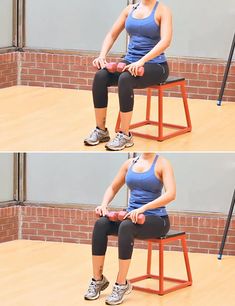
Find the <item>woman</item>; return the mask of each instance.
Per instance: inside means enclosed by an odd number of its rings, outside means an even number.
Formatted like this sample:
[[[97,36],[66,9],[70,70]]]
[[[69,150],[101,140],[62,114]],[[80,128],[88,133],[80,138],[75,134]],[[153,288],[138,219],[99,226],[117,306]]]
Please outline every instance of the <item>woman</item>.
[[[145,239],[156,238],[164,235],[168,232],[170,225],[165,206],[175,199],[176,190],[174,176],[172,168],[169,162],[164,158],[152,153],[144,153],[137,158],[126,161],[123,165],[112,183],[107,189],[103,198],[102,204],[95,209],[96,213],[99,213],[101,217],[96,221],[93,231],[92,242],[92,250],[93,276],[87,292],[84,297],[87,300],[94,300],[98,298],[102,290],[106,289],[109,284],[108,280],[103,275],[103,267],[107,245],[108,235],[118,235],[119,264],[119,269],[114,287],[112,293],[106,298],[106,304],[111,305],[121,304],[125,295],[131,292],[131,284],[126,279],[132,255],[134,242],[135,238]],[[108,212],[107,207],[119,190],[126,182],[130,190],[130,197],[125,220],[116,222],[111,221],[105,216]],[[138,215],[142,213],[145,215],[145,223],[141,225],[136,223]],[[164,186],[165,192],[160,194]]]
[[[94,78],[92,90],[96,121],[96,127],[89,136],[83,141],[87,145],[96,145],[100,143],[109,141],[106,145],[106,149],[111,150],[121,150],[127,147],[133,146],[133,138],[129,131],[134,102],[134,96],[133,89],[138,88],[143,88],[163,82],[167,79],[169,73],[168,66],[164,53],[165,49],[169,46],[172,38],[172,19],[170,10],[163,4],[155,0],[142,0],[137,4],[128,6],[121,14],[107,35],[103,43],[99,57],[93,61],[93,65],[99,69]],[[105,68],[107,54],[125,27],[130,37],[127,53],[123,61],[127,64],[122,73],[109,73]],[[108,130],[106,127],[106,116],[108,100],[108,92],[107,88],[118,84],[118,89],[121,120],[121,130],[117,133],[115,138],[111,142]],[[139,67],[144,67],[144,75],[141,77],[137,76],[137,71]]]

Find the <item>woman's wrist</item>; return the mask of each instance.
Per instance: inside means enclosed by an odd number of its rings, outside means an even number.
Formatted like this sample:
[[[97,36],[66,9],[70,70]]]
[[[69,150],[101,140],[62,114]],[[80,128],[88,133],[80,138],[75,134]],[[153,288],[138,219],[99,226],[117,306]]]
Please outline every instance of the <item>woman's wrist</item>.
[[[139,208],[140,213],[144,213],[146,210],[144,206],[143,206]]]
[[[108,205],[109,204],[102,203],[101,206],[106,209],[107,209]]]
[[[98,58],[103,59],[107,58],[106,57],[106,55],[102,54],[101,53],[98,57]]]

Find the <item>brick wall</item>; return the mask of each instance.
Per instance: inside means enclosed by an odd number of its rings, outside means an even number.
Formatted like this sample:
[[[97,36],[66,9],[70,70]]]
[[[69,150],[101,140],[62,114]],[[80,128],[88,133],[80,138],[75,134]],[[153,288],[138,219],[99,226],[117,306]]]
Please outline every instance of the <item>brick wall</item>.
[[[12,86],[17,85],[18,62],[18,60],[19,54],[14,52],[12,53],[0,54],[0,88],[8,87]]]
[[[21,84],[26,85],[64,88],[81,89],[90,90],[95,71],[91,64],[95,56],[87,55],[73,55],[53,54],[30,52],[21,53],[21,62],[22,66],[21,75]],[[189,98],[206,99],[217,100],[223,76],[226,63],[224,61],[203,59],[184,58],[169,58],[170,71],[172,76],[184,76],[187,80],[187,89]],[[224,96],[224,101],[235,101],[235,64],[232,64]],[[179,96],[178,88],[169,91],[166,95],[171,96]],[[109,61],[118,61],[121,59],[113,56]],[[145,93],[145,91],[136,91],[139,93]]]
[[[10,207],[6,207],[0,208],[0,242],[4,242],[18,239],[18,207],[14,206]]]
[[[92,228],[96,218],[93,210],[87,210],[63,208],[58,208],[38,207],[28,206],[21,208],[22,220],[22,238],[25,239],[80,243],[91,243]],[[171,213],[170,216],[172,229],[187,231],[187,243],[190,252],[209,253],[217,254],[219,249],[227,216],[221,215],[203,215],[180,213],[181,214]],[[235,255],[235,220],[232,220],[223,255]],[[168,250],[182,250],[178,244],[173,244],[168,247]],[[135,246],[139,248],[147,247],[145,243],[141,241],[136,241]],[[110,245],[116,246],[116,237],[110,238]]]
[[[87,210],[75,208],[58,208],[27,206],[20,207],[18,206],[4,207],[0,208],[0,242],[3,242],[20,239],[24,239],[49,241],[79,243],[84,244],[90,244],[93,227],[96,217],[92,209]],[[217,214],[209,215],[182,213],[170,213],[171,229],[186,231],[188,248],[190,252],[208,253],[217,254],[219,249],[227,216]],[[235,255],[235,220],[232,220],[226,242],[223,255]],[[165,247],[169,250],[181,250],[181,246],[177,243]],[[146,248],[146,243],[141,241],[136,241],[135,248]],[[116,246],[117,239],[110,236],[109,245]]]
[[[43,53],[32,51],[28,51],[21,53],[14,53],[0,54],[0,88],[16,85],[23,85],[49,87],[90,90],[95,71],[91,64],[95,56],[90,54],[76,55],[71,55]],[[226,62],[212,59],[176,58],[169,58],[170,71],[172,76],[182,76],[186,78],[187,82],[187,89],[189,98],[217,100],[224,72]],[[223,100],[225,101],[235,101],[235,64],[232,63]],[[171,96],[179,96],[179,92],[177,88],[171,89],[164,95]],[[109,61],[119,61],[120,57],[111,57]],[[145,90],[138,90],[137,93],[144,94]],[[110,90],[115,92],[115,89]]]

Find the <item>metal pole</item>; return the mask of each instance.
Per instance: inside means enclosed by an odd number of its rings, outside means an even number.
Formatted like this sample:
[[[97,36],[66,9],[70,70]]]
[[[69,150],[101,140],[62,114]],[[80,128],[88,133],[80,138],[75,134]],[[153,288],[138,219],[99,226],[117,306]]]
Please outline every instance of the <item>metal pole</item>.
[[[18,201],[20,205],[24,205],[23,204],[26,199],[26,153],[19,153],[19,184],[19,190]]]
[[[218,256],[219,261],[220,260],[222,259],[222,255],[226,240],[228,231],[229,229],[230,224],[233,212],[235,203],[235,189],[234,191],[232,201],[230,207],[230,209],[228,214],[227,221],[226,223],[224,232],[221,244]]]
[[[231,47],[227,63],[223,79],[219,96],[217,103],[218,106],[221,106],[222,102],[222,100],[225,88],[228,75],[232,60],[235,46],[235,32],[234,34],[233,41]]]
[[[19,50],[22,50],[25,45],[25,0],[18,0],[18,46]]]

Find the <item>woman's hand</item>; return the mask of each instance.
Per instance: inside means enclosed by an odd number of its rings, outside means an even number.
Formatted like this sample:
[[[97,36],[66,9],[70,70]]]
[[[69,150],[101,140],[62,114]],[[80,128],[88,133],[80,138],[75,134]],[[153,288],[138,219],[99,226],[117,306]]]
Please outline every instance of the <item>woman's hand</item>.
[[[138,69],[141,67],[143,67],[145,63],[143,59],[141,59],[138,61],[133,63],[126,66],[125,67],[123,70],[124,71],[128,70],[132,76],[136,77],[138,73]]]
[[[98,69],[102,69],[106,67],[105,66],[107,63],[105,58],[103,57],[97,57],[93,62],[93,66]]]
[[[144,211],[142,207],[141,208],[135,209],[125,215],[124,219],[129,218],[131,219],[133,223],[137,223],[138,215],[142,213],[144,213]]]
[[[108,212],[107,207],[103,205],[99,205],[101,206],[97,206],[95,209],[96,214],[99,214],[101,216],[106,216]]]

